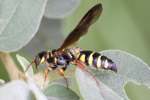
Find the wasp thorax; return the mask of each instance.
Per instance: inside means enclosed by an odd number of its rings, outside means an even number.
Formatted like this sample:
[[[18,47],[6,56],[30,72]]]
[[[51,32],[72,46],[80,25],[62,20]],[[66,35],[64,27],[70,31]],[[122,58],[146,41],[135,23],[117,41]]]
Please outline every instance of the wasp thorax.
[[[70,54],[74,56],[74,58],[78,58],[80,54],[81,50],[81,48],[77,47],[72,47],[74,48],[70,48],[66,51],[70,51],[68,52],[72,53]]]

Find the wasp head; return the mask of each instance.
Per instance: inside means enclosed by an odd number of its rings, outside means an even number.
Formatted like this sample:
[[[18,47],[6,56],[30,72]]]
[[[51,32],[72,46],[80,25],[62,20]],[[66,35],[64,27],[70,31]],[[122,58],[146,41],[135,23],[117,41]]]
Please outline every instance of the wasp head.
[[[46,59],[47,53],[46,51],[43,51],[39,53],[38,54],[34,59],[34,62],[36,67],[36,69],[38,65],[44,63]]]
[[[47,52],[45,51],[41,51],[43,52],[38,53],[37,57],[36,55],[35,57],[31,63],[27,68],[25,71],[26,72],[31,65],[34,64],[35,64],[35,68],[38,69],[38,65],[44,63],[46,59],[47,56]]]

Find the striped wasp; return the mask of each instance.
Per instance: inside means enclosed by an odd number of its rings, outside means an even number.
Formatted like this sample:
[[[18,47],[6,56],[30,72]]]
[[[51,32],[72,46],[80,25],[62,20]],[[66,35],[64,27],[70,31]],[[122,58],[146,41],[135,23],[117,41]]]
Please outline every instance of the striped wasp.
[[[115,72],[117,72],[117,68],[115,63],[109,58],[97,52],[94,52],[90,50],[82,50],[81,48],[77,47],[69,47],[73,44],[78,41],[80,37],[86,34],[90,26],[97,21],[101,14],[102,10],[102,4],[98,3],[100,4],[97,4],[93,7],[86,13],[78,24],[73,30],[67,37],[64,41],[62,45],[58,49],[50,51],[43,51],[37,54],[31,63],[27,68],[26,71],[27,71],[29,67],[33,64],[35,64],[36,70],[40,64],[44,63],[46,64],[45,75],[45,81],[47,77],[49,72],[55,70],[57,70],[61,76],[63,76],[66,81],[68,87],[67,79],[64,74],[65,71],[69,65],[70,64],[71,64],[75,65],[84,70],[85,70],[85,66],[91,66],[98,69],[101,68],[107,70],[111,70]]]

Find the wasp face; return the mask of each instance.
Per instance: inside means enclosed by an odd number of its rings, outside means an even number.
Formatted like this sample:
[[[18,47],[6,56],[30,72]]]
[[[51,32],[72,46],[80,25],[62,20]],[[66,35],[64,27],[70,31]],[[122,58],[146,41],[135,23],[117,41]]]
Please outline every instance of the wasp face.
[[[41,52],[35,57],[34,62],[36,67],[36,69],[38,65],[44,63],[46,59],[47,53],[46,51],[43,51]]]

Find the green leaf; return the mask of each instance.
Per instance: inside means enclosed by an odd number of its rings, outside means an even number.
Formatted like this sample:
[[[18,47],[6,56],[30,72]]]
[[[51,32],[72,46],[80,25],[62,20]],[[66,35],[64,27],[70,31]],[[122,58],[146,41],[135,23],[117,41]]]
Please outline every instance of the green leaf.
[[[48,0],[48,1],[45,12],[45,16],[49,18],[52,18],[57,19],[55,18],[60,19],[61,19],[72,13],[78,6],[80,4],[80,0]]]
[[[28,61],[23,57],[18,54],[17,53],[16,57],[21,66],[24,71],[26,70],[30,63],[28,62],[30,61]],[[31,76],[31,78],[34,74],[32,66],[31,65],[26,73],[26,75]]]
[[[92,70],[92,74],[96,77],[96,79],[92,78],[94,77],[92,76],[84,70],[80,71],[82,70],[77,69],[76,74],[76,76],[77,82],[79,86],[80,92],[83,98],[87,100],[114,100],[113,98],[115,98],[115,100],[118,100],[122,99],[127,100],[129,99],[125,92],[124,87],[125,86],[127,82],[133,82],[136,84],[144,85],[148,87],[149,89],[150,85],[150,69],[148,65],[146,64],[140,59],[126,52],[121,51],[117,50],[108,50],[104,51],[101,51],[102,55],[108,56],[110,58],[115,62],[117,66],[118,72],[116,73],[110,71],[102,70]],[[84,73],[81,71],[85,71]],[[99,83],[96,83],[97,82]]]
[[[49,98],[49,96],[52,97],[56,97],[60,99],[58,100],[79,100],[79,98],[77,94],[68,88],[65,87],[57,84],[53,84],[55,85],[52,85],[45,89],[44,94],[46,94]]]
[[[96,80],[92,76],[88,75],[89,73],[83,71],[85,70],[82,70],[78,68],[77,67],[76,73],[76,77],[77,81],[80,91],[81,94],[84,100],[121,100],[123,99],[119,96],[108,87],[100,81]]]
[[[150,70],[149,66],[140,59],[137,57],[133,55],[126,52],[125,52],[118,50],[105,50],[107,51],[103,51],[102,54],[107,56],[113,60],[116,64],[118,69],[118,72],[116,74],[108,72],[109,71],[95,71],[96,77],[100,80],[110,88],[114,91],[120,96],[124,98],[126,100],[128,100],[128,98],[124,90],[124,85],[128,82],[134,82],[135,84],[139,84],[144,85],[148,87],[150,87]]]
[[[44,11],[44,10],[46,3],[47,0],[1,0],[0,3],[1,8],[0,13],[0,47],[0,51],[10,52],[12,51],[16,51],[18,50],[27,44],[33,37],[36,33],[40,24],[40,22],[42,18]]]

